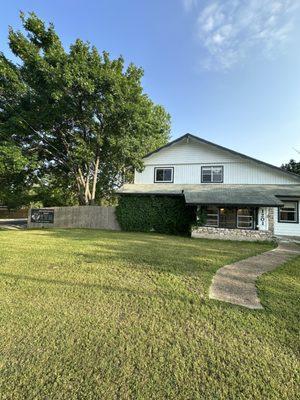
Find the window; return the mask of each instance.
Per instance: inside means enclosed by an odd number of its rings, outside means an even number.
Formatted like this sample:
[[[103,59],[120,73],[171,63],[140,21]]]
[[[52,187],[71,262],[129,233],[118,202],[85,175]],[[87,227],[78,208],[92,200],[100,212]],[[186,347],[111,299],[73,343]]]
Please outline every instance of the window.
[[[204,166],[202,167],[201,168],[201,182],[204,183],[222,183],[223,181],[223,166]]]
[[[171,183],[173,182],[173,168],[155,168],[154,175],[154,182],[158,182]]]
[[[205,225],[207,226],[214,227],[219,227],[219,211],[217,207],[208,207],[206,211],[206,221]]]
[[[237,228],[246,229],[252,229],[253,227],[253,211],[249,209],[245,208],[243,209],[238,209],[237,212]]]
[[[294,223],[298,223],[298,202],[296,201],[287,201],[283,200],[284,205],[278,209],[278,222]]]

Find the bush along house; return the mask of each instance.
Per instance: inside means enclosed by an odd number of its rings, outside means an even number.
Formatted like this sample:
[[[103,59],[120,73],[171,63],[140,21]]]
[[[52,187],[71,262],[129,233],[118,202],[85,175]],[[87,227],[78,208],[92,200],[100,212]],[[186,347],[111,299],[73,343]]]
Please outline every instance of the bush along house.
[[[196,216],[196,222],[192,230],[192,237],[198,237],[249,240],[268,240],[275,236],[285,236],[300,237],[299,211],[300,189],[300,176],[285,171],[277,167],[213,143],[190,134],[186,134],[149,154],[144,157],[144,168],[142,172],[135,171],[134,183],[125,185],[119,189],[121,204],[125,196],[134,208],[131,218],[133,219],[132,230],[139,230],[139,224],[144,224],[142,230],[158,230],[151,226],[149,206],[150,199],[162,197],[184,202],[184,209],[194,209]],[[158,211],[158,219],[164,219],[164,215],[169,212],[165,201],[163,206]],[[186,218],[185,211],[175,213],[178,222],[182,218]],[[148,208],[143,210],[146,201]],[[170,224],[170,219],[164,223]]]

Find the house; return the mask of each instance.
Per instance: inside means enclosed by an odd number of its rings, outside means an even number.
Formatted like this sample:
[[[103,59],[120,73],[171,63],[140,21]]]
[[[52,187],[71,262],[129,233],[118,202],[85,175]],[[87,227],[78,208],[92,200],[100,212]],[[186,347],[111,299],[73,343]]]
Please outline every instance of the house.
[[[196,206],[205,213],[205,219],[203,225],[194,229],[192,233],[193,237],[203,237],[246,240],[262,240],[277,236],[300,236],[299,211],[300,189],[300,176],[284,171],[277,167],[213,143],[190,134],[186,134],[181,137],[154,151],[144,157],[144,170],[140,172],[135,171],[134,184],[126,184],[119,190],[119,194],[163,195],[183,196],[187,206]]]

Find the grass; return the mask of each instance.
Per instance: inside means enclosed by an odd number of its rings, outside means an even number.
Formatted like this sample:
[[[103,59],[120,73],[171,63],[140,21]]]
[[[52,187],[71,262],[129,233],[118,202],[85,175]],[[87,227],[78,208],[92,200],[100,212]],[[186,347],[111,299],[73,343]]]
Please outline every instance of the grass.
[[[147,399],[194,399],[216,400],[221,399],[296,399],[299,392],[299,277],[300,258],[259,279],[259,288],[265,310],[253,311],[208,299],[208,289],[214,272],[223,265],[271,249],[271,244],[227,242],[181,238],[161,235],[61,229],[57,230],[0,231],[0,399]]]

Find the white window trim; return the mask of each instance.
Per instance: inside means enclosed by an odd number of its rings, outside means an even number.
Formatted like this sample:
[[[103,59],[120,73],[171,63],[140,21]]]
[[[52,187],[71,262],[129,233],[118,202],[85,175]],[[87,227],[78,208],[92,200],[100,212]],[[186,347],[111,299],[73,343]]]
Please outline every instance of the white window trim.
[[[154,183],[173,183],[174,181],[174,167],[155,167],[154,170]],[[171,170],[171,180],[157,180],[157,170]]]
[[[282,207],[278,207],[278,223],[299,224],[299,202],[298,200],[290,199],[282,199],[280,200],[284,203],[294,203],[296,204],[296,208],[294,212],[292,211],[289,212],[293,212],[296,218],[296,219],[292,221],[284,220],[280,219],[281,211]]]
[[[224,183],[224,166],[222,165],[203,165],[205,166],[201,166],[201,183],[206,184],[211,184]],[[222,172],[222,177],[221,181],[213,181],[213,174],[212,172],[213,168],[221,168]],[[211,169],[211,181],[209,182],[204,182],[203,179],[203,170],[206,169]]]

